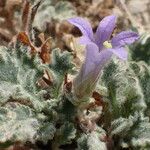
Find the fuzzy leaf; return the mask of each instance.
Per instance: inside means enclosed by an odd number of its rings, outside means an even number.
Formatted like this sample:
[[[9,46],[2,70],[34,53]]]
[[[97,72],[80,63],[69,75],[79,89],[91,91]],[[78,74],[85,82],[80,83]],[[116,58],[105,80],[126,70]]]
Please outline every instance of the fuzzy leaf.
[[[34,25],[41,29],[43,29],[43,28],[48,20],[50,21],[50,20],[54,19],[60,21],[70,18],[74,16],[75,16],[76,13],[74,8],[70,2],[66,1],[62,1],[56,2],[52,0],[45,0],[41,6],[40,5],[39,10],[35,18]]]
[[[61,53],[59,49],[54,49],[52,53],[52,62],[49,66],[51,70],[52,69],[54,72],[55,73],[61,76],[63,76],[67,73],[71,73],[73,72],[72,69],[74,66],[71,62],[71,55],[70,53],[66,51],[62,53]]]
[[[137,77],[136,76],[133,70],[129,67],[128,63],[120,62],[119,60],[115,59],[104,69],[104,71],[100,83],[106,87],[108,91],[108,104],[109,102],[111,109],[108,111],[112,111],[115,118],[121,116],[125,116],[127,117],[136,111],[141,111],[145,110],[146,106],[144,99],[143,93]]]
[[[133,45],[132,45],[129,47],[131,55],[132,60],[137,61],[144,61],[150,65],[150,34],[148,33],[144,33],[146,34],[143,34],[138,42]]]
[[[104,142],[100,141],[100,135],[98,133],[94,132],[87,134],[83,134],[78,140],[78,150],[107,150],[106,144]]]
[[[3,143],[7,142],[8,141],[14,142],[18,141],[25,142],[29,140],[30,141],[34,141],[35,139],[34,137],[40,124],[39,123],[33,110],[26,106],[21,105],[16,103],[10,103],[5,107],[1,107],[0,110],[0,142]]]
[[[141,148],[147,148],[145,147],[150,146],[150,124],[149,119],[148,117],[144,117],[143,114],[135,113],[134,116],[130,116],[129,118],[119,118],[113,121],[111,127],[112,125],[112,130],[111,134],[114,136],[118,135],[118,142],[117,140],[118,146],[120,143],[120,146],[124,147],[125,144],[127,148],[132,146],[132,147],[140,149]]]
[[[51,123],[45,123],[44,125],[43,123],[43,127],[42,125],[38,131],[36,139],[45,143],[45,145],[48,141],[49,140],[53,139],[54,137],[55,132],[56,130],[55,126]]]
[[[138,78],[141,86],[142,88],[142,92],[143,90],[145,100],[148,104],[149,107],[150,101],[150,91],[149,93],[150,85],[150,66],[149,66],[144,62],[140,61],[142,62],[136,62],[138,63],[134,62],[133,63],[132,61],[131,66]]]
[[[70,53],[66,51],[65,51],[61,53],[59,49],[54,49],[52,52],[52,61],[50,65],[49,63],[49,70],[53,76],[53,90],[51,89],[52,92],[51,92],[54,97],[57,97],[59,95],[60,91],[60,87],[61,87],[64,80],[65,75],[70,73],[71,74],[75,72],[73,69],[74,69],[74,64],[70,61],[72,60],[71,57],[71,53]]]
[[[57,138],[56,139],[57,143],[59,143],[61,145],[68,144],[66,143],[71,143],[71,140],[75,138],[76,136],[76,130],[73,124],[68,122],[65,122],[60,128],[57,132]]]
[[[30,106],[33,107],[39,111],[44,107],[44,104],[42,103],[43,99],[42,97],[43,95],[46,91],[39,90],[36,84],[37,80],[42,76],[43,72],[42,66],[39,59],[35,56],[34,58],[31,58],[27,51],[26,52],[27,49],[23,47],[15,50],[14,49],[10,49],[10,50],[4,47],[0,47],[0,74],[0,96],[1,100],[0,103],[3,104],[10,100],[17,100]]]
[[[149,117],[150,115],[150,111],[149,113],[150,105],[150,91],[149,93],[150,87],[150,68],[146,63],[141,61],[142,62],[137,62],[137,63],[135,62],[131,63],[131,67],[132,67],[139,80],[142,90],[144,94],[144,98],[146,102],[148,107],[147,110]]]

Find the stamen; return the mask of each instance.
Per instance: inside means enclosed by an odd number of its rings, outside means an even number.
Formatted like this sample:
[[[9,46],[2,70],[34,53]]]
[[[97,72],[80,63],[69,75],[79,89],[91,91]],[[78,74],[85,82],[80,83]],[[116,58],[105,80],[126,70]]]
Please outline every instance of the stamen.
[[[106,41],[103,43],[103,46],[106,48],[112,48],[112,44],[110,42]]]

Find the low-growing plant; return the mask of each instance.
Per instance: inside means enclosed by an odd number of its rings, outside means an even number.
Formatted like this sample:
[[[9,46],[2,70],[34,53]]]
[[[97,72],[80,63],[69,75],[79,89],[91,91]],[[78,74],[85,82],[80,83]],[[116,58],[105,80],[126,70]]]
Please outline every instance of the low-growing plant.
[[[31,13],[32,20],[24,20],[26,30],[18,33],[8,47],[1,46],[0,49],[0,149],[5,149],[13,145],[15,150],[21,145],[27,149],[37,149],[57,150],[61,149],[68,150],[120,150],[124,149],[131,150],[150,150],[150,123],[149,119],[150,115],[150,69],[148,57],[149,53],[144,53],[142,57],[139,53],[143,50],[150,47],[149,38],[140,39],[137,33],[130,31],[124,31],[111,38],[112,33],[115,27],[116,17],[112,15],[105,18],[100,22],[95,34],[87,21],[79,17],[68,19],[67,21],[79,28],[83,35],[80,39],[79,43],[85,45],[85,59],[79,71],[73,61],[73,54],[67,51],[58,49],[51,49],[50,42],[50,38],[45,39],[44,35],[32,33],[32,25],[34,13],[34,8]],[[28,4],[27,2],[24,11],[26,13]],[[74,78],[68,79],[69,74]],[[126,46],[134,42],[133,46]],[[128,58],[128,53],[131,56]]]

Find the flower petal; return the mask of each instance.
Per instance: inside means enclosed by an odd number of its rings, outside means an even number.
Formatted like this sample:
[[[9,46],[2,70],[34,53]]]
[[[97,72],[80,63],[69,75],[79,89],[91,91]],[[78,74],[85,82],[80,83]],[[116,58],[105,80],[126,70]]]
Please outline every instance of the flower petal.
[[[86,36],[82,36],[81,38],[80,36],[79,43],[85,45],[86,45],[90,43],[92,41]]]
[[[99,74],[99,73],[107,62],[111,57],[113,53],[110,51],[106,49],[106,50],[99,52],[99,50],[96,44],[92,43],[91,43],[87,45],[86,50],[86,56],[85,61],[83,65],[83,79],[85,79],[91,74],[93,74],[93,78],[95,78],[96,79]]]
[[[84,18],[77,17],[76,18],[72,18],[68,19],[68,23],[69,22],[79,28],[83,35],[84,36],[85,36],[91,40],[93,40],[93,33],[92,28],[89,22],[83,19]]]
[[[99,54],[100,56],[99,49],[95,43],[89,43],[86,47],[86,52],[85,65],[84,72],[85,76],[95,68],[96,66],[95,67]]]
[[[95,76],[96,79],[96,75],[99,74],[99,73],[104,66],[111,57],[113,53],[110,51],[106,49],[107,50],[101,51],[99,53],[99,49],[95,43],[91,43],[87,45],[86,48],[86,57],[84,65],[85,65],[84,70],[84,76],[87,76],[90,72],[94,72],[93,73]]]
[[[121,59],[123,60],[127,60],[127,56],[128,56],[127,50],[124,50],[126,49],[122,47],[118,47],[113,49],[107,49],[112,52],[116,55]]]
[[[114,48],[115,47],[121,47],[127,44],[130,44],[137,40],[139,37],[137,33],[130,31],[124,31],[118,34],[114,37],[112,38],[112,42],[111,42]]]
[[[100,46],[101,49],[103,46],[102,44],[106,41],[110,39],[112,33],[115,27],[116,20],[116,16],[112,15],[107,17],[106,17],[100,22],[95,35],[95,39],[96,43]]]
[[[75,78],[73,83],[74,87],[74,91],[77,96],[81,98],[82,97],[89,95],[92,93],[95,87],[97,81],[101,72],[101,71],[105,65],[110,59],[113,53],[112,52],[107,50],[99,52],[99,49],[95,43],[89,43],[86,47],[86,58],[84,64],[83,64],[77,77]]]

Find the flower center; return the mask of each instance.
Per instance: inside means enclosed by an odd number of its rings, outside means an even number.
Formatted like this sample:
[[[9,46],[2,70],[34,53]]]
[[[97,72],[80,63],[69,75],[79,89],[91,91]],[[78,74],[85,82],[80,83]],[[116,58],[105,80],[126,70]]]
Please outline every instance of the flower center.
[[[103,44],[104,47],[107,48],[112,48],[112,44],[108,41],[105,41]]]

